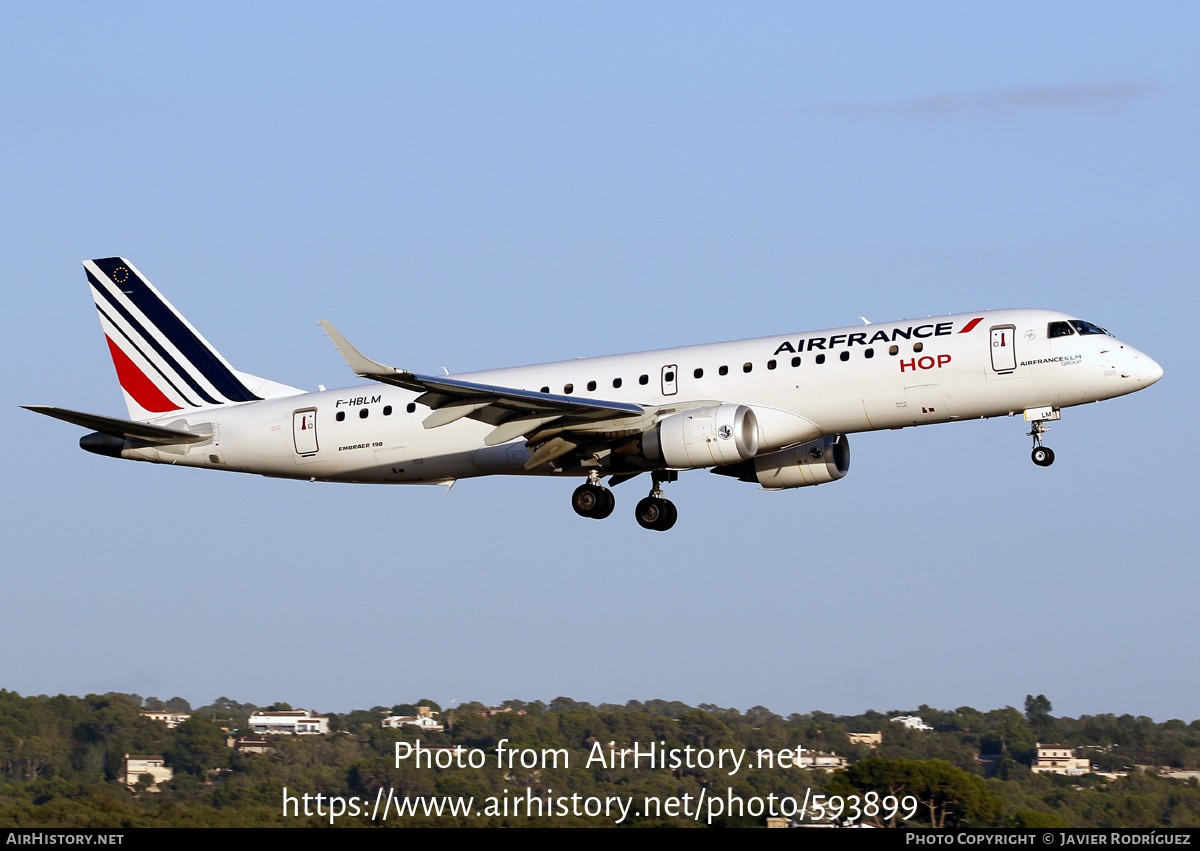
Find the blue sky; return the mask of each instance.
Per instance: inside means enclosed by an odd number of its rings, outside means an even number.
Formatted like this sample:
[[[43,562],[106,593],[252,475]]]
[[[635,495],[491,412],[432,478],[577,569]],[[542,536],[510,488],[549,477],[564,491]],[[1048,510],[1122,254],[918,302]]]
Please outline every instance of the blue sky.
[[[6,4],[0,228],[8,245],[2,485],[5,617],[0,618],[0,686],[26,694],[125,691],[204,704],[219,696],[339,711],[428,697],[439,701],[573,698],[597,703],[663,698],[783,712],[1020,706],[1026,693],[1046,693],[1058,713],[1200,718],[1196,495],[1194,326],[1200,202],[1200,9],[1188,4],[841,4],[201,4]],[[603,524],[576,519],[567,504],[573,481],[470,480],[451,490],[307,484],[113,461],[79,451],[80,430],[17,409],[33,402],[125,415],[79,261],[125,255],[240,369],[306,388],[357,383],[315,322],[329,318],[369,356],[421,371],[478,369],[932,314],[1016,306],[1063,309],[1103,325],[1160,361],[1167,376],[1146,393],[1066,412],[1048,439],[1058,458],[1048,471],[1030,464],[1024,422],[997,420],[853,436],[851,475],[830,486],[775,494],[697,470],[669,487],[682,519],[666,536],[640,530],[629,515],[643,484],[617,487],[618,512]]]

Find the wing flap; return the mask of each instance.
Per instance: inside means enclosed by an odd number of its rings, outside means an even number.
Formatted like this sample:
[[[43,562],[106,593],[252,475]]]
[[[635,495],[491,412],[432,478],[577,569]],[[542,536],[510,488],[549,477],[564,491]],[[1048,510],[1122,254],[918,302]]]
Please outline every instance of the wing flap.
[[[425,429],[430,429],[449,424],[469,415],[489,405],[490,401],[486,399],[482,401],[469,399],[455,402],[449,402],[437,407],[434,412],[424,419],[422,424]]]
[[[553,414],[546,416],[537,416],[521,417],[498,425],[484,440],[485,445],[492,446],[503,444],[536,430],[547,423],[561,419],[562,415]]]

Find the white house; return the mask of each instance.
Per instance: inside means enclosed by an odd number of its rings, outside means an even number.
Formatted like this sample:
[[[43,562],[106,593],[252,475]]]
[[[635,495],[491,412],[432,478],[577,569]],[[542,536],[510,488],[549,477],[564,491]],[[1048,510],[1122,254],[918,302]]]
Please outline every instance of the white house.
[[[1090,760],[1075,757],[1073,750],[1062,745],[1044,745],[1036,743],[1037,757],[1030,769],[1034,773],[1052,773],[1071,776],[1077,776],[1089,773],[1091,769]]]
[[[809,770],[822,770],[826,772],[831,772],[848,767],[848,761],[846,757],[839,756],[834,753],[804,750],[801,754],[798,767]]]
[[[191,715],[187,713],[163,712],[143,710],[139,712],[141,716],[164,723],[169,729],[173,729],[183,722],[189,719]]]
[[[930,726],[925,724],[920,716],[895,716],[890,719],[891,721],[901,723],[909,729],[923,731],[930,731],[934,729]]]
[[[314,715],[303,709],[291,710],[256,712],[251,714],[249,721],[252,731],[258,734],[328,734],[328,718]]]
[[[382,728],[398,728],[405,725],[411,725],[428,732],[440,732],[444,731],[444,725],[428,715],[406,716],[394,716],[385,717],[381,722]]]
[[[125,754],[125,784],[131,788],[135,788],[141,775],[149,775],[153,778],[149,791],[155,791],[158,784],[170,781],[173,777],[173,769],[164,765],[163,755],[135,755]]]

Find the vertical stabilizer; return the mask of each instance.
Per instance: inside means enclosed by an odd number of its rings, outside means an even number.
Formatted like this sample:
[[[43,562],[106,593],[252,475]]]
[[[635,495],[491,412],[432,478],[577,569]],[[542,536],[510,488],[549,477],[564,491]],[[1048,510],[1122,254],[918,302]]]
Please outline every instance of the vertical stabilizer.
[[[124,258],[115,257],[84,261],[90,287],[131,418],[137,420],[153,419],[177,411],[186,411],[298,393],[299,390],[242,373],[233,368],[176,309]]]

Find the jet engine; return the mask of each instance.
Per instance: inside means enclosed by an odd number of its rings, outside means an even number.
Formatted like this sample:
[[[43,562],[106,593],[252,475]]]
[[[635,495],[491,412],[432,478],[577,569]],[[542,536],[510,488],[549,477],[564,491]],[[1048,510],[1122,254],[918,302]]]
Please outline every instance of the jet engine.
[[[721,405],[669,415],[642,436],[643,452],[649,460],[663,463],[672,468],[699,468],[733,464],[753,458],[758,450],[758,424],[753,410],[743,405]]]
[[[742,481],[759,483],[764,489],[775,490],[817,485],[839,480],[848,473],[850,459],[848,439],[844,434],[825,437],[799,446],[747,460],[737,464],[715,467],[712,472],[737,478]]]

